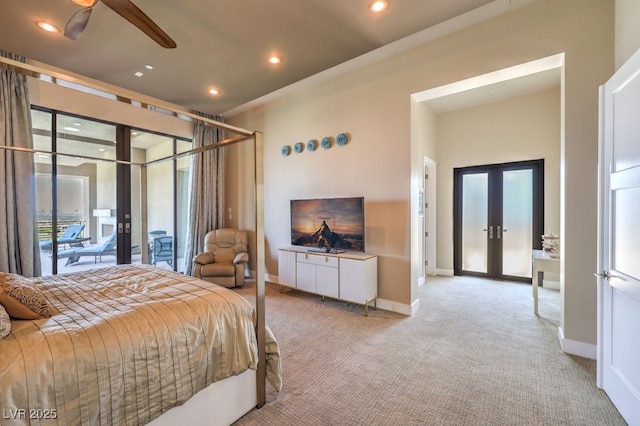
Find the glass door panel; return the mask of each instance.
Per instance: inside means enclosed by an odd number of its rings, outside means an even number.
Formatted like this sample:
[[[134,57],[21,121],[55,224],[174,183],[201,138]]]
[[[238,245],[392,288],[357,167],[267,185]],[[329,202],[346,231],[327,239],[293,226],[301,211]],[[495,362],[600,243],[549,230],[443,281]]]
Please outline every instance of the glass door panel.
[[[479,173],[463,175],[462,192],[463,201],[462,204],[462,268],[466,271],[484,273],[488,273],[487,238],[488,210],[488,173]]]
[[[176,225],[177,229],[176,242],[177,263],[175,268],[179,272],[185,272],[186,268],[186,261],[191,262],[185,259],[185,256],[189,216],[189,203],[191,190],[189,183],[189,179],[192,162],[192,156],[186,156],[177,159],[176,164]],[[176,140],[176,149],[177,153],[182,153],[190,150],[194,147],[191,141]]]
[[[59,114],[56,118],[57,133],[55,142],[56,158],[56,179],[58,231],[69,235],[58,248],[57,257],[57,272],[68,272],[116,264],[116,211],[117,207],[116,188],[116,146],[116,126],[80,118]],[[74,235],[67,231],[71,228],[78,232]]]
[[[64,240],[64,244],[59,245],[57,255],[57,267],[58,273],[75,271],[107,266],[112,266],[116,264],[117,237],[115,191],[114,181],[116,164],[112,162],[100,160],[90,160],[81,165],[73,172],[81,174],[64,175],[58,174],[56,179],[57,187],[58,222],[59,228],[64,227],[67,235],[69,229],[75,228],[78,232],[75,236],[69,234],[70,240]],[[70,161],[72,157],[57,155],[58,162]],[[65,168],[67,173],[72,172],[70,168]]]
[[[136,150],[132,150],[131,160],[134,164],[131,165],[131,231],[131,263],[134,264],[148,263],[146,255],[147,240],[142,238],[143,232],[142,220],[143,212],[146,212],[146,207],[142,202],[142,189],[143,181],[142,176],[143,168],[139,165],[134,163],[142,163],[145,161],[136,157]]]
[[[532,243],[533,209],[533,174],[531,169],[503,171],[503,227],[500,232],[502,239],[502,274],[510,276],[531,277],[532,265],[531,257]]]
[[[53,227],[52,175],[52,155],[38,152],[34,157],[36,194],[37,225],[38,241],[40,250],[41,270],[43,276],[52,275],[52,252],[54,236],[57,240],[57,234]],[[36,150],[48,152],[52,151],[52,120],[50,112],[37,110],[31,110],[33,143]]]
[[[132,238],[140,242],[141,253],[140,261],[163,268],[173,270],[175,265],[174,204],[174,160],[152,162],[172,156],[174,152],[174,138],[141,131],[131,131],[131,156],[133,161],[146,164],[151,163],[144,167],[135,166],[132,170],[132,187],[135,179],[139,184],[139,188],[132,191],[132,200],[140,199],[140,203],[132,202],[132,209],[135,204],[139,206],[138,212],[132,210]]]

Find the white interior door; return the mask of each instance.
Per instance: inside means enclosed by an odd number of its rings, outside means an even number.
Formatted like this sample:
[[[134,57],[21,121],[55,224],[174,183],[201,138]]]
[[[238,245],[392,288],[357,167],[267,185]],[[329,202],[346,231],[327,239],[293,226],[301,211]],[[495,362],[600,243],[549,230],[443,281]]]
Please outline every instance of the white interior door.
[[[607,82],[601,91],[600,186],[598,291],[598,385],[603,388],[629,425],[640,425],[640,333],[637,328],[640,323],[640,264],[637,257],[640,252],[640,160],[640,121],[637,116],[640,109],[640,50]]]

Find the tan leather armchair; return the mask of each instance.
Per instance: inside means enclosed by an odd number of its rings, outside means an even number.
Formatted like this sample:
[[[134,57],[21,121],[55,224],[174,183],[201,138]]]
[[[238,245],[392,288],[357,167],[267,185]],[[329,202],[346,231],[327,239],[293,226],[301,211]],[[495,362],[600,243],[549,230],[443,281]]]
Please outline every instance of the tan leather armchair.
[[[244,273],[245,265],[249,260],[247,249],[247,232],[229,228],[224,228],[208,232],[205,236],[203,252],[193,258],[193,276],[231,288],[229,287],[244,286]]]

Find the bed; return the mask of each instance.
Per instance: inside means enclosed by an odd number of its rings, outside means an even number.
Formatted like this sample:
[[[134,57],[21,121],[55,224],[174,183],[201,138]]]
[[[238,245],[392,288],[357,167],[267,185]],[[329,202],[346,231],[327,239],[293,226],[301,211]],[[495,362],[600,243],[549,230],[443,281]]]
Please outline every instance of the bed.
[[[51,317],[34,320],[11,320],[11,333],[0,342],[0,425],[9,419],[13,424],[109,425],[114,424],[174,424],[178,421],[187,424],[230,424],[256,405],[256,372],[259,356],[256,334],[256,310],[246,299],[229,289],[195,278],[147,265],[118,265],[113,267],[28,279],[46,297]],[[266,378],[278,392],[282,384],[278,344],[269,328],[265,326]]]

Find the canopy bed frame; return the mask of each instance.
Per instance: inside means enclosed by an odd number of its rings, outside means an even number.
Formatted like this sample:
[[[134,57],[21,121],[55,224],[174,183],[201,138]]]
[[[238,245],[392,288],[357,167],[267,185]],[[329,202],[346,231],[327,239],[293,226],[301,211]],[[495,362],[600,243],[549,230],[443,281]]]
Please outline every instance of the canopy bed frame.
[[[156,419],[153,424],[172,424],[172,419],[178,418],[182,422],[191,418],[197,421],[198,415],[211,421],[210,414],[212,409],[211,395],[223,410],[229,409],[231,403],[222,401],[221,397],[233,398],[249,385],[255,392],[255,397],[242,402],[237,410],[242,411],[240,416],[254,407],[262,407],[266,400],[266,384],[265,289],[264,197],[263,190],[264,175],[263,164],[263,135],[259,132],[244,129],[200,116],[179,107],[130,91],[49,67],[20,62],[0,56],[0,68],[8,69],[37,79],[44,75],[56,80],[63,80],[89,88],[113,94],[118,101],[143,108],[156,107],[189,120],[199,120],[233,135],[219,142],[165,157],[145,164],[116,160],[110,160],[116,163],[140,166],[143,171],[141,179],[146,179],[146,167],[152,164],[168,161],[233,144],[244,142],[252,143],[255,157],[254,172],[255,221],[256,247],[255,251],[256,265],[255,307],[256,311],[255,329],[258,349],[258,360],[257,369],[235,377],[239,383],[233,384],[228,388],[216,389],[206,388],[189,400],[182,406],[174,408]],[[36,154],[44,151],[8,146],[0,146],[4,150],[22,151]],[[54,156],[59,154],[46,152]],[[225,385],[226,378],[221,384]]]

